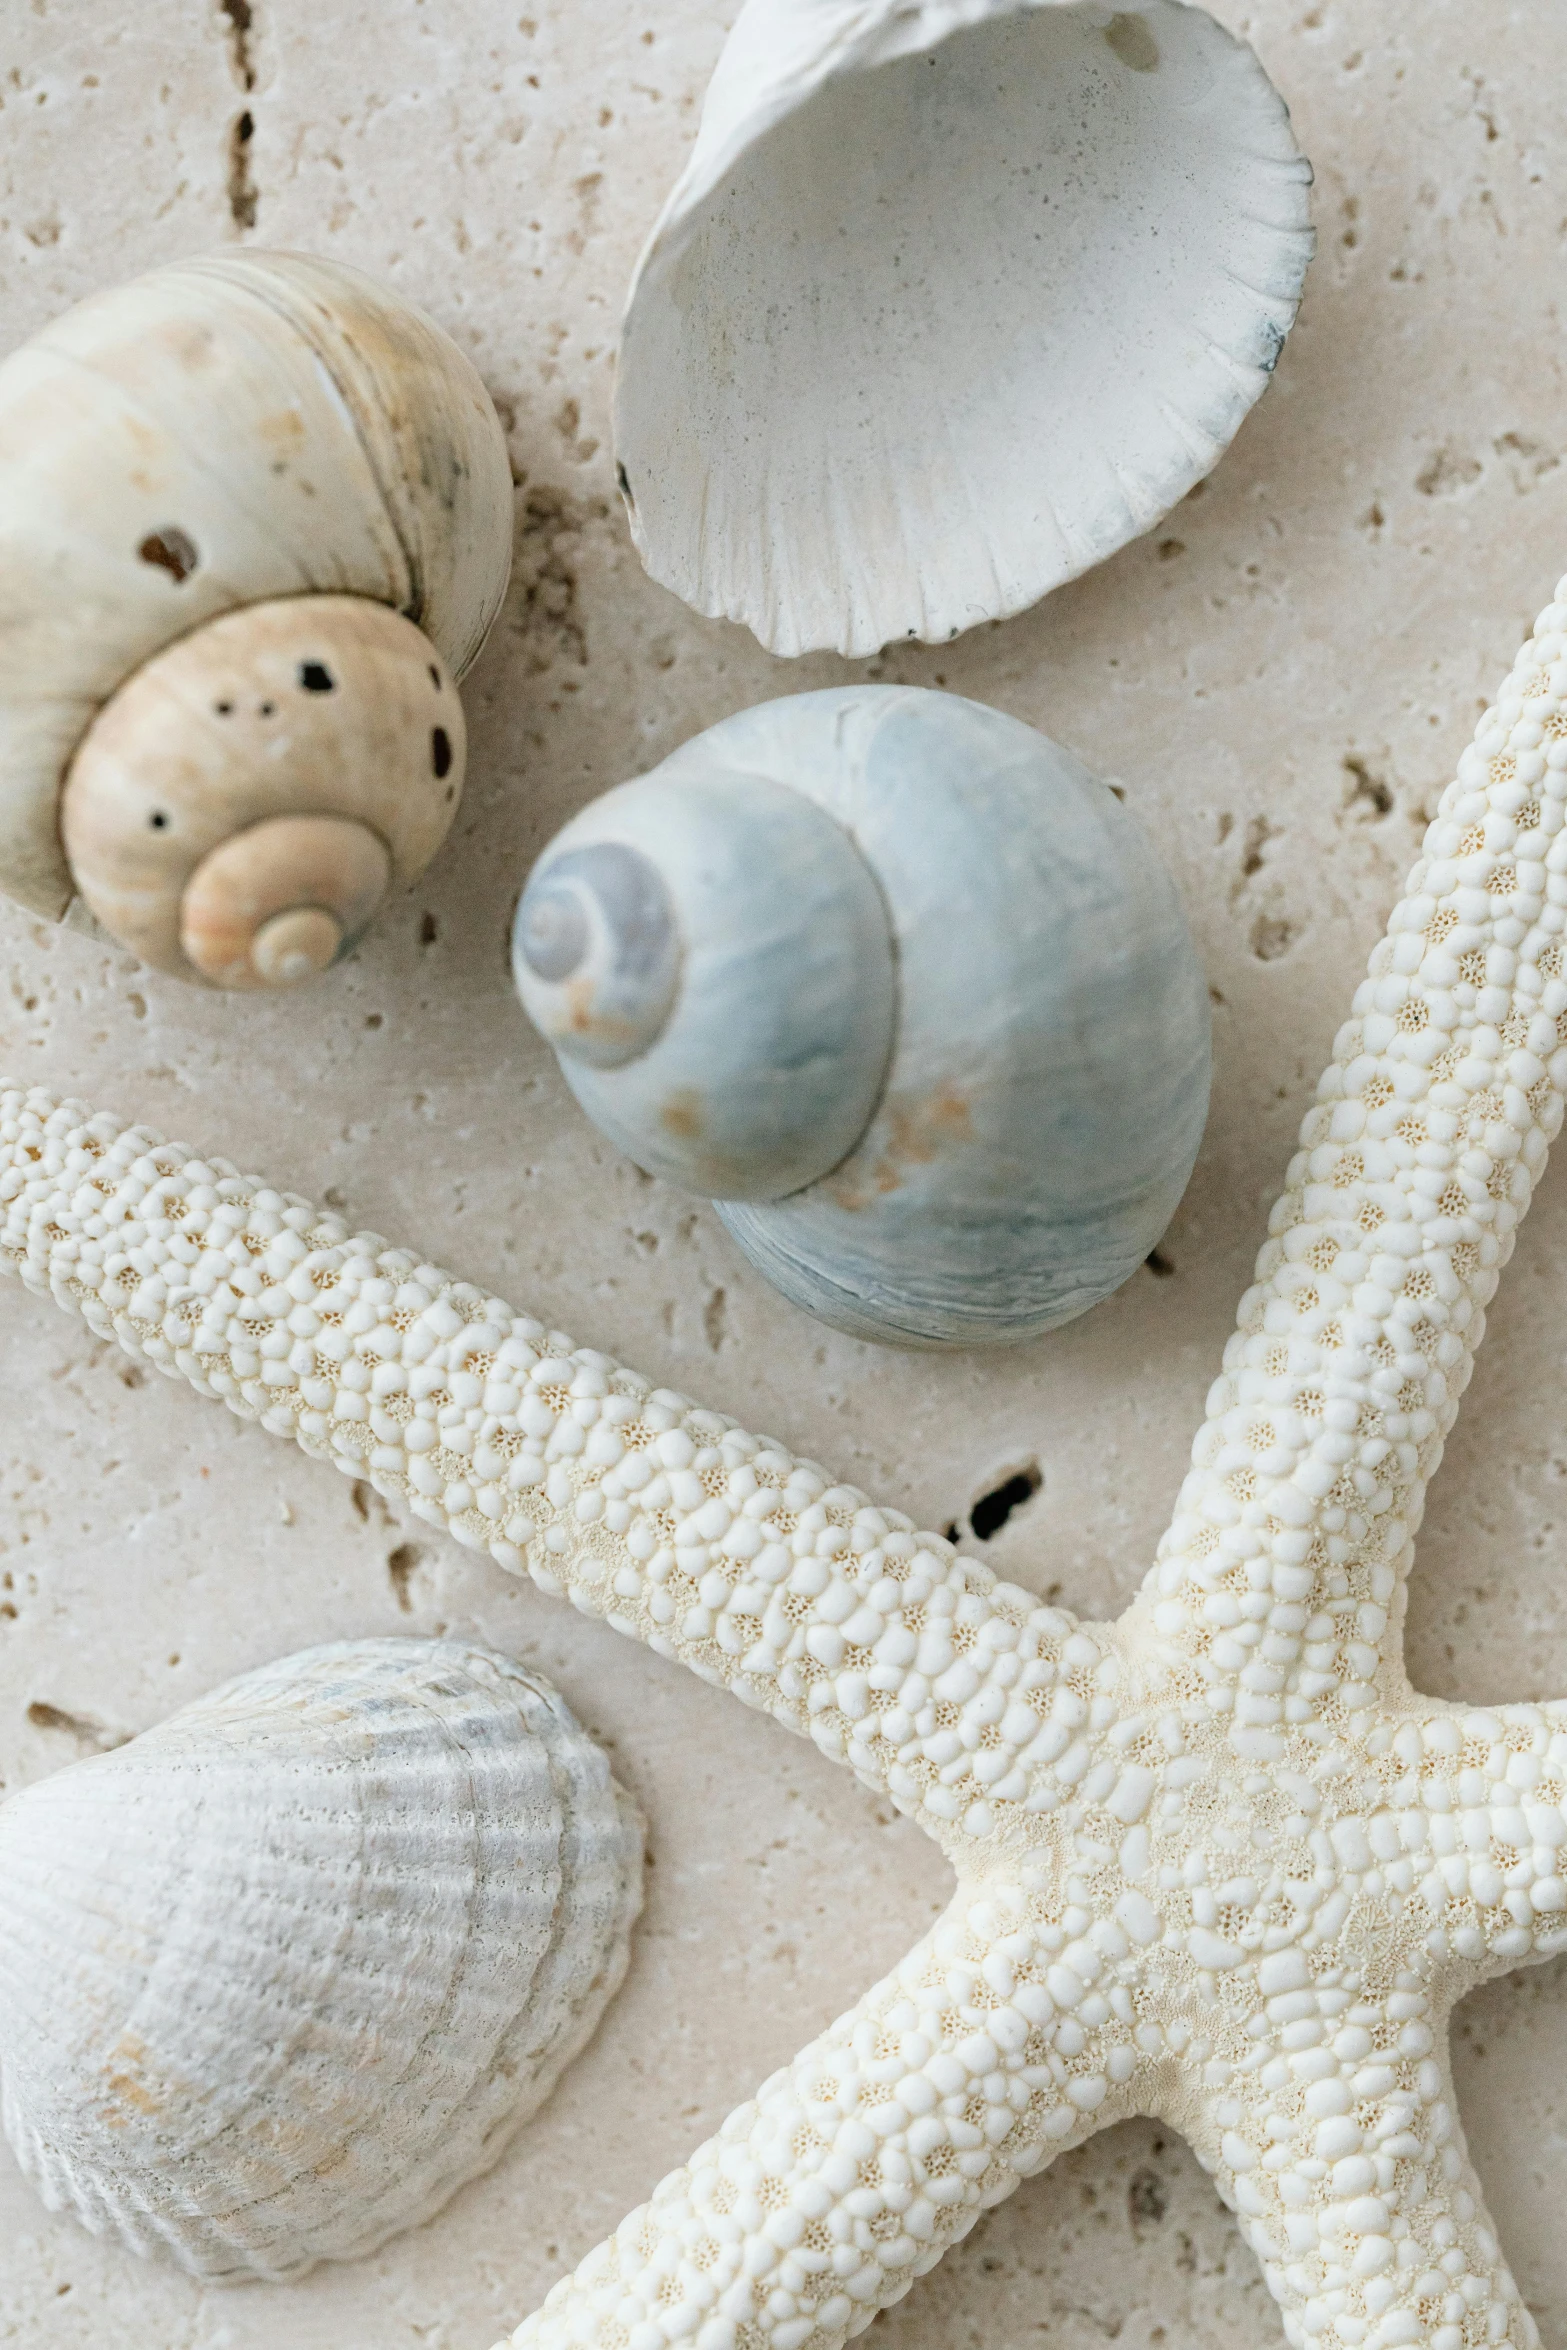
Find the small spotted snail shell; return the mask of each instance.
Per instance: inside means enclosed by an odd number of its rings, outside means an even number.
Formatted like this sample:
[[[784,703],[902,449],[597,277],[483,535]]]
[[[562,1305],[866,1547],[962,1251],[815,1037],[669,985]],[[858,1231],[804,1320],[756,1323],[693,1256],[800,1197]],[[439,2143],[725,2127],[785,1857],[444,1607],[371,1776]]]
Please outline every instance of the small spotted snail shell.
[[[515,918],[514,969],[523,1002],[589,1117],[645,1170],[712,1198],[740,1247],[787,1298],[851,1334],[892,1343],[946,1347],[1026,1340],[1080,1314],[1125,1281],[1158,1240],[1186,1185],[1205,1122],[1210,1077],[1207,987],[1171,881],[1133,817],[1071,754],[1015,719],[943,692],[870,686],[813,693],[752,708],[689,742],[648,775],[604,795],[567,826],[533,868]]]
[[[356,271],[302,255],[248,251],[185,260],[81,303],[0,364],[0,887],[32,909],[58,919],[77,894],[107,931],[155,968],[223,988],[280,988],[311,976],[355,943],[388,893],[415,878],[445,838],[461,792],[466,738],[456,683],[475,657],[505,593],[513,504],[504,435],[471,363],[427,319]]]

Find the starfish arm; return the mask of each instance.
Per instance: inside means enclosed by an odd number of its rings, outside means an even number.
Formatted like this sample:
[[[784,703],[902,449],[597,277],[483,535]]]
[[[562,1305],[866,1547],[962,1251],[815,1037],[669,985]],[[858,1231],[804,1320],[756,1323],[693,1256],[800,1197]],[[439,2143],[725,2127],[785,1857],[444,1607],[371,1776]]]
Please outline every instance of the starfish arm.
[[[1540,2337],[1502,2255],[1458,2122],[1445,2036],[1435,2039],[1419,1993],[1344,2005],[1330,2046],[1276,2050],[1211,2101],[1191,2135],[1263,2266],[1294,2350],[1388,2350],[1417,2343],[1424,2350],[1476,2350],[1480,2344],[1537,2350]]]
[[[1283,1731],[1334,1704],[1346,1720],[1400,1684],[1403,1594],[1424,1494],[1469,1375],[1488,1303],[1562,1116],[1567,1077],[1567,828],[1567,579],[1460,761],[1320,1084],[1194,1448],[1192,1469],[1137,1610],[1173,1655],[1202,1672],[1211,1702],[1266,1761]]]
[[[1112,1982],[1113,1962],[1089,1943],[1061,1948],[1062,1929],[1042,1942],[1020,1890],[961,1889],[944,1918],[887,1979],[771,2080],[568,2277],[510,2339],[514,2350],[666,2350],[669,2342],[691,2342],[697,2350],[835,2350],[901,2296],[988,2209],[1057,2154],[1135,2108],[1149,2065],[1134,2042],[1130,2003]]]
[[[823,1470],[517,1313],[508,1305],[304,1201],[76,1104],[14,1090],[0,1093],[0,1264],[158,1368],[407,1504],[426,1521],[784,1721],[943,1836],[981,1832],[1028,1788],[1019,1756],[1038,1738],[1056,1681],[1074,1668],[1074,1624]]]
[[[1433,1915],[1429,1947],[1456,1995],[1478,1981],[1520,1965],[1554,1957],[1567,1947],[1567,1703],[1480,1707],[1432,1706],[1412,1738],[1408,1726],[1398,1734],[1410,1767],[1393,1793],[1402,1843],[1413,1854],[1416,1892]]]

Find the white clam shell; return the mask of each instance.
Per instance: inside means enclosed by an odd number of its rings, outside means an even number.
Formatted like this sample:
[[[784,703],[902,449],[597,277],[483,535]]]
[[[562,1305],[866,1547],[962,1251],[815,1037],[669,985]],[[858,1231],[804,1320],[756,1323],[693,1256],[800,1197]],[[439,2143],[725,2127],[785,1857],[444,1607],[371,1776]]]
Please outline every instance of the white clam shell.
[[[317,593],[371,597],[415,621],[459,679],[473,660],[503,598],[510,562],[512,490],[503,433],[477,372],[452,342],[419,313],[357,271],[305,255],[256,251],[213,254],[170,265],[80,303],[0,364],[0,886],[40,913],[60,916],[74,889],[59,839],[57,802],[62,776],[89,723],[118,686],[161,648],[222,613],[275,598]]]
[[[617,379],[616,443],[634,536],[651,573],[702,613],[744,621],[772,651],[868,653],[898,636],[938,640],[1025,607],[1155,523],[1216,462],[1265,385],[1296,309],[1312,244],[1304,163],[1283,105],[1251,50],[1187,0],[1143,0],[1131,14],[1085,0],[747,0],[714,73],[693,153],[644,250],[628,298]]]
[[[0,1806],[0,2069],[6,2134],[46,2201],[143,2252],[163,2251],[204,2279],[294,2276],[322,2258],[352,2258],[427,2217],[496,2158],[586,2040],[623,1975],[641,1892],[641,1821],[596,1747],[549,1685],[505,1657],[458,1641],[374,1640],[318,1648],[235,1680],[119,1750],[72,1766]]]
[[[897,1344],[947,1346],[1021,1342],[1076,1317],[1128,1279],[1160,1238],[1186,1186],[1206,1121],[1210,1059],[1207,985],[1170,876],[1129,811],[1071,753],[1017,719],[951,694],[871,684],[792,696],[733,715],[583,811],[542,855],[519,907],[518,987],[584,1109],[641,1166],[712,1198],[738,1244],[786,1297],[851,1334]],[[562,859],[621,847],[645,858],[666,898],[680,976],[659,1025],[621,1062],[592,1066],[573,1055],[569,972],[544,989],[526,967],[526,911]],[[585,965],[580,1010],[591,1024],[602,979]]]

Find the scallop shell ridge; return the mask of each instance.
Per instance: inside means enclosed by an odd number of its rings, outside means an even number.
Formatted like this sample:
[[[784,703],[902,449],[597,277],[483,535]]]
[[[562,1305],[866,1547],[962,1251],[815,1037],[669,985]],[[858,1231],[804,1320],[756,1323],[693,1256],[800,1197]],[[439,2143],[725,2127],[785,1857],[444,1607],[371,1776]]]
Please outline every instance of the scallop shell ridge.
[[[0,1936],[0,2065],[5,2133],[48,2204],[207,2279],[296,2276],[320,2259],[357,2257],[431,2214],[496,2159],[590,2035],[624,1973],[641,1893],[641,1820],[596,1747],[549,1685],[506,1658],[467,1643],[379,1640],[318,1648],[231,1682],[125,1747],[41,1781],[0,1807],[0,1864],[10,1912]]]

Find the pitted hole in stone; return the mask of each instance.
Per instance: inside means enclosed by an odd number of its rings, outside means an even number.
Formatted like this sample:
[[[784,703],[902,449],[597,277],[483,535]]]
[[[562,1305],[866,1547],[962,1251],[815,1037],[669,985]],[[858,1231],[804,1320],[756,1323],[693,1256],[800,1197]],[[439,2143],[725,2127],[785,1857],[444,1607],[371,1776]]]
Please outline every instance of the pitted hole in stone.
[[[200,557],[196,544],[180,526],[169,524],[148,534],[139,544],[136,554],[143,563],[165,570],[177,584],[182,584],[199,567]]]
[[[1017,1511],[1027,1505],[1043,1486],[1043,1473],[1037,1460],[1030,1459],[1005,1477],[971,1506],[969,1523],[976,1540],[987,1541],[993,1539]]]
[[[444,780],[450,772],[453,762],[453,753],[450,737],[445,728],[437,726],[431,732],[431,761],[433,774],[437,780]]]
[[[335,679],[326,664],[317,659],[307,659],[300,662],[297,669],[298,683],[303,691],[313,694],[329,693],[335,691]]]
[[[414,1603],[410,1591],[412,1578],[423,1561],[425,1554],[420,1545],[409,1542],[397,1545],[389,1553],[386,1561],[388,1577],[399,1609],[404,1612],[413,1612]]]

